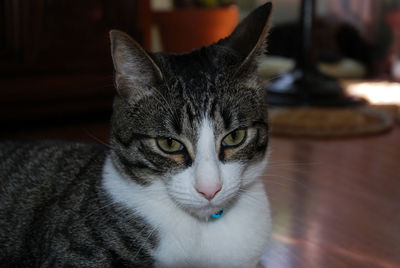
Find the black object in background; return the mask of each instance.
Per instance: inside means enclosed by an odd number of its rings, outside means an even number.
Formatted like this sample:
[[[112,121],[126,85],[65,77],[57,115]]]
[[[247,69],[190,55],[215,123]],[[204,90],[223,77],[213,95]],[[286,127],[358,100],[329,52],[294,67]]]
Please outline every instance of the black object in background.
[[[271,80],[267,87],[269,103],[274,106],[293,106],[300,105],[323,106],[347,106],[360,105],[366,103],[363,99],[346,96],[343,90],[340,86],[337,80],[318,71],[316,67],[315,58],[312,52],[312,36],[315,4],[315,0],[302,0],[301,7],[300,21],[301,29],[300,31],[301,35],[299,39],[301,40],[299,52],[296,59],[296,65],[294,69],[288,72],[282,74],[278,77]]]

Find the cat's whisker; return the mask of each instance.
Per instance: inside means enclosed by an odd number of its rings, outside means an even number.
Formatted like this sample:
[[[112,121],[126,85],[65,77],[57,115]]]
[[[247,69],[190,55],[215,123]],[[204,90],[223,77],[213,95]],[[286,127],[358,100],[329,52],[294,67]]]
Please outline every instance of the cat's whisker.
[[[269,81],[277,79],[281,77],[282,77],[283,74],[281,73],[277,73],[279,74],[276,74],[270,77],[268,77],[267,81]]]
[[[280,180],[297,184],[304,184],[304,183],[301,179],[297,179],[292,177],[288,177],[280,174],[265,174],[258,177],[261,179],[263,179],[263,181],[268,183],[268,182]]]
[[[93,134],[90,130],[85,128],[84,130],[89,137],[90,137],[99,143],[105,146],[110,149],[114,149],[110,144],[105,142]]]
[[[111,202],[103,206],[98,208],[98,209],[92,211],[81,218],[81,221],[83,221],[93,216],[98,212],[111,206],[115,204],[114,202]]]
[[[173,109],[171,105],[171,101],[168,101],[162,93],[160,92],[155,88],[153,88],[153,91],[158,95],[155,95],[162,99],[163,101],[164,102],[158,101],[161,103],[163,103],[167,105],[167,107],[163,106],[166,108],[169,108],[166,110],[169,110],[171,114],[171,116],[175,116],[175,112],[174,114]],[[177,120],[177,118],[173,118],[176,120]]]
[[[274,179],[264,179],[263,181],[265,185],[279,185],[287,187],[291,187],[291,186],[295,185],[306,188],[310,186],[306,184],[306,183],[289,179],[286,181],[285,182],[285,177],[280,177],[282,178]]]
[[[283,176],[274,176],[268,177],[270,176],[264,176],[260,178],[264,180],[262,181],[267,184],[274,183],[281,183],[288,186],[293,185],[300,185],[306,187],[310,186],[298,178],[298,180],[288,177],[281,175]]]
[[[134,259],[135,261],[138,256],[140,252],[143,248],[144,246],[153,234],[154,232],[157,228],[156,227],[152,229],[149,234],[145,240],[142,244],[142,246],[138,249],[136,253],[133,257],[133,261]]]
[[[294,163],[286,162],[288,163],[282,162],[283,163],[279,162],[273,163],[268,162],[268,166],[267,166],[266,170],[278,168],[285,167],[295,168],[300,167],[302,168],[322,165],[324,163],[322,162],[304,163],[292,162]]]

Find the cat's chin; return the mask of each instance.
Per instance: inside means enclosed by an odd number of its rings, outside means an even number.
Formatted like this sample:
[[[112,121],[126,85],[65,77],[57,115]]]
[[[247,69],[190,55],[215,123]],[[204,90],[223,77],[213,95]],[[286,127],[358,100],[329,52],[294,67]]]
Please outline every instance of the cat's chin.
[[[206,204],[199,205],[199,204],[194,206],[180,203],[177,205],[187,213],[203,221],[207,221],[211,219],[212,219],[212,215],[218,213],[222,210],[226,210],[225,211],[231,207],[233,200],[229,201],[231,202],[226,202],[222,203],[218,202],[209,202]]]

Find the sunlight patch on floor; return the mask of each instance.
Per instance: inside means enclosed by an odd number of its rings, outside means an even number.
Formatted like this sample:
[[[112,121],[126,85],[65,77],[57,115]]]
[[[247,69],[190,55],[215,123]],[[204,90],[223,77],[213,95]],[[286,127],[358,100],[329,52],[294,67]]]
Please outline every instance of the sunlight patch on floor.
[[[400,105],[400,83],[392,82],[387,82],[384,81],[380,82],[369,82],[351,83],[345,88],[350,95],[362,97],[369,101],[370,103],[375,104],[396,104]]]

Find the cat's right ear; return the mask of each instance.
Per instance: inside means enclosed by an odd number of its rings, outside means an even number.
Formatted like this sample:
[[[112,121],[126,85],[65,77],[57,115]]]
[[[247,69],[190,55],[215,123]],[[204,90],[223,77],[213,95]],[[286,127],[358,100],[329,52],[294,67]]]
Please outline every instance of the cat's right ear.
[[[115,82],[118,93],[123,97],[129,100],[144,94],[148,94],[151,92],[140,92],[145,88],[151,88],[156,86],[162,79],[162,72],[153,60],[141,46],[126,33],[116,30],[110,30],[111,51],[115,72]]]
[[[241,62],[238,72],[244,72],[249,71],[249,73],[253,73],[258,64],[258,60],[262,54],[263,55],[266,50],[266,40],[268,33],[270,19],[273,7],[272,3],[268,2],[259,7],[250,13],[234,30],[230,36],[220,41],[220,45],[228,47],[238,55]]]

